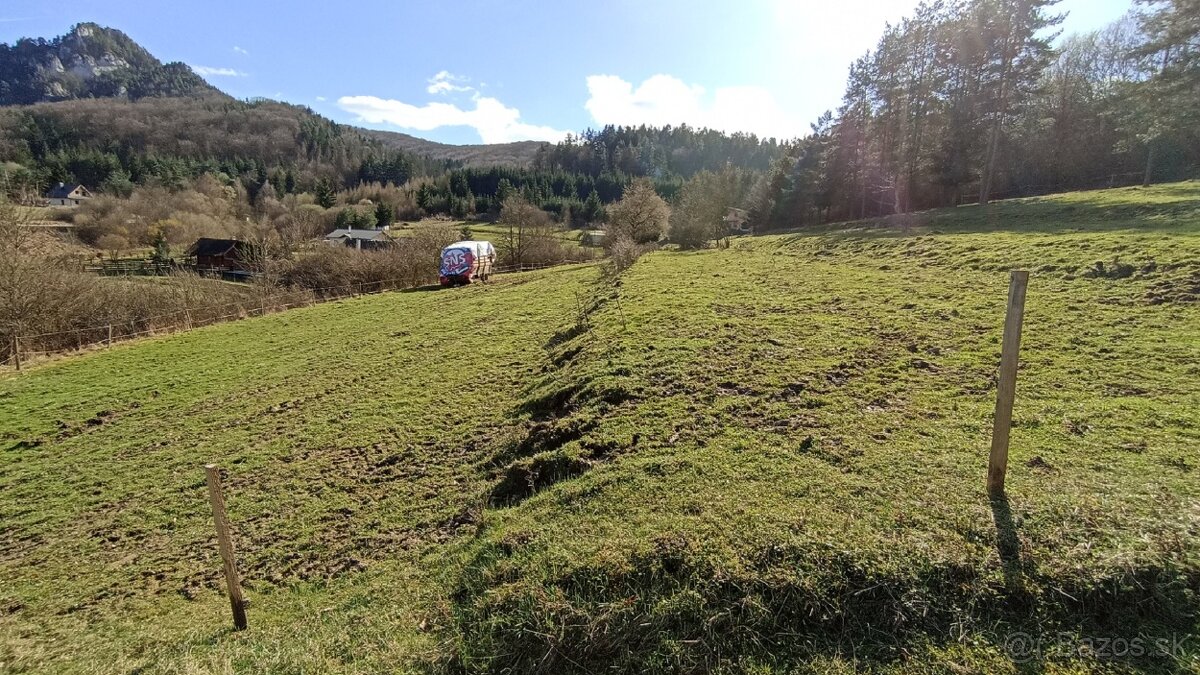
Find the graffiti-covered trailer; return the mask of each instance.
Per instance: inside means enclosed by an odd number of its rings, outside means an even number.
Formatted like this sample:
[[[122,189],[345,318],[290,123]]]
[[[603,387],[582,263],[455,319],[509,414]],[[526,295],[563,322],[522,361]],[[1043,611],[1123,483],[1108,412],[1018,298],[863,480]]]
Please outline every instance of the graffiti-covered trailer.
[[[447,286],[468,284],[477,279],[484,281],[491,275],[496,256],[494,246],[489,241],[460,241],[445,247],[442,252],[439,274],[440,285]]]

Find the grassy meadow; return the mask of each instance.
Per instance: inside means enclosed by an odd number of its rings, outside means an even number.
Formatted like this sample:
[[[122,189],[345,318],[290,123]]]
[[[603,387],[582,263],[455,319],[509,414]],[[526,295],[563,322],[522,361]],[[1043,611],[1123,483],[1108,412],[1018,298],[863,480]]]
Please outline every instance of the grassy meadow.
[[[507,276],[488,286],[361,297],[132,344],[47,364],[0,381],[0,671],[17,672],[932,672],[1200,672],[1200,232],[1200,182],[1040,197],[737,240],[726,250],[649,253],[617,279],[595,264]],[[983,488],[1008,278],[1012,268],[1031,269],[1006,500],[990,502]],[[249,631],[232,633],[204,483],[205,462],[221,464],[249,606]],[[1033,653],[1014,653],[1013,635],[1045,636]],[[1148,644],[1140,653],[1105,651],[1100,639]]]

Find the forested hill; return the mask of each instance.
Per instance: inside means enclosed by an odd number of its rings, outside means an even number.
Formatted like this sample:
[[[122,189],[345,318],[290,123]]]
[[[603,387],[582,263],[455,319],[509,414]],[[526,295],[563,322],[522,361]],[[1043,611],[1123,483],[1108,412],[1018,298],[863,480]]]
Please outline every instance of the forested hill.
[[[452,164],[392,149],[354,129],[324,118],[305,107],[266,100],[238,101],[222,95],[197,97],[149,97],[133,101],[122,99],[89,99],[0,108],[0,171],[10,192],[22,189],[35,192],[54,182],[80,182],[102,192],[123,193],[136,184],[180,185],[204,173],[244,179],[242,183],[260,185],[268,179],[290,191],[313,190],[322,182],[338,187],[364,182],[392,182],[400,185],[415,176],[445,173]]]
[[[185,64],[177,62],[164,64],[122,31],[89,23],[80,23],[64,35],[54,38],[23,38],[12,44],[0,44],[0,106],[23,105],[84,99],[108,99],[137,100],[149,97],[201,96],[205,98],[227,98],[222,92],[209,84]],[[380,143],[383,147],[433,159],[460,162],[468,166],[528,166],[546,143],[533,141],[486,145],[449,145],[426,140],[401,133],[363,129],[361,134]],[[93,121],[104,106],[91,108]],[[211,107],[211,100],[197,105]],[[116,111],[127,112],[130,108],[118,107]],[[66,116],[76,114],[69,109]]]
[[[658,128],[643,126],[634,127],[606,126],[599,131],[588,129],[578,136],[569,135],[564,142],[540,149],[534,163],[537,168],[595,175],[607,173],[664,177],[675,176],[690,177],[701,171],[718,171],[728,166],[754,170],[766,170],[780,157],[788,146],[773,138],[760,138],[753,134],[743,133],[728,134],[707,128],[698,129],[685,124]]]
[[[75,26],[67,34],[50,40],[23,38],[12,45],[0,44],[0,105],[28,104],[40,102],[100,97],[114,97],[136,99],[151,96],[215,95],[220,93],[185,65],[177,62],[164,64],[121,31],[87,22]]]
[[[776,141],[687,127],[609,127],[572,136],[557,144],[530,141],[490,145],[445,145],[403,134],[338,124],[305,107],[267,100],[238,101],[207,84],[184,63],[163,64],[121,31],[84,22],[56,39],[26,38],[0,48],[0,189],[19,201],[34,201],[49,184],[76,181],[102,193],[128,196],[138,184],[183,188],[205,173],[230,186],[240,185],[251,199],[269,182],[277,195],[307,192],[324,196],[318,201],[330,203],[329,193],[367,183],[402,185],[420,177],[408,187],[423,214],[446,213],[459,216],[496,209],[499,193],[513,189],[541,207],[562,216],[569,211],[598,214],[598,203],[615,201],[633,177],[650,176],[668,198],[696,172],[733,167],[761,172],[782,156],[787,146]]]
[[[362,133],[368,137],[377,140],[387,147],[436,159],[457,162],[469,167],[482,167],[497,166],[520,167],[529,166],[542,148],[547,147],[547,143],[539,141],[520,141],[507,143],[455,145],[440,143],[398,132],[366,129],[361,129]]]

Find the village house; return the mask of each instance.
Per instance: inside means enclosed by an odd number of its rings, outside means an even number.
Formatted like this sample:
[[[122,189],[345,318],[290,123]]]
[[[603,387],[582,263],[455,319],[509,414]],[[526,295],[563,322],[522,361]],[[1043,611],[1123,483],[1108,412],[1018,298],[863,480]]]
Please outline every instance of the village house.
[[[751,233],[751,229],[748,223],[748,212],[742,209],[729,207],[727,213],[723,220],[731,234],[747,234]]]
[[[53,188],[46,193],[45,198],[49,206],[78,206],[84,201],[92,198],[92,195],[88,189],[80,184],[65,184],[60,182],[57,186]]]
[[[336,246],[340,245],[360,250],[381,249],[393,243],[386,230],[351,229],[336,229],[325,236],[324,240],[327,245]]]

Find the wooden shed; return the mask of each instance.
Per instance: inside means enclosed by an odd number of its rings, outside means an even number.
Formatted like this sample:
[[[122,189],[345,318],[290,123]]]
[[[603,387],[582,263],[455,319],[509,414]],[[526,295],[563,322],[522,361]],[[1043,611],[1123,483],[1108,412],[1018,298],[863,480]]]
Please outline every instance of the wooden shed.
[[[199,238],[189,249],[187,254],[195,259],[194,268],[200,272],[249,271],[250,256],[251,248],[249,243],[233,239]]]

